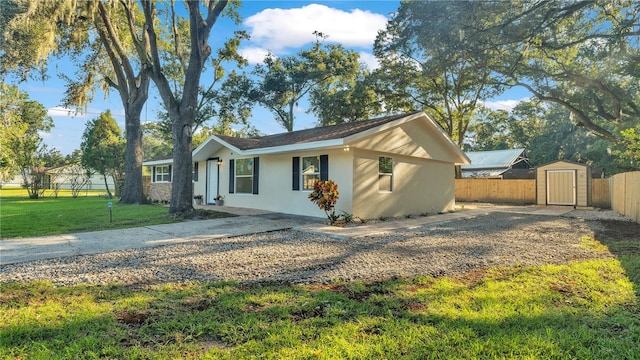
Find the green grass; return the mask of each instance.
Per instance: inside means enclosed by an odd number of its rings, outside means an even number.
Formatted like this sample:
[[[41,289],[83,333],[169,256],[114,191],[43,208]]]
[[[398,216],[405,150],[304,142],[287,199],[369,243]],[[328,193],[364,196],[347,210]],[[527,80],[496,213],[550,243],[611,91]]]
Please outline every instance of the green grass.
[[[72,198],[69,191],[61,190],[57,198],[53,197],[51,193],[47,192],[44,197],[36,200],[29,199],[25,189],[1,189],[0,194],[0,238],[4,239],[20,237],[28,237],[124,228],[153,225],[183,221],[184,219],[170,215],[166,206],[156,205],[117,205],[118,199],[108,199],[104,197],[104,193],[95,191],[87,193],[86,197],[84,191],[79,198]],[[215,212],[208,212],[204,215],[209,218],[231,216],[230,214]],[[108,202],[112,202],[112,223],[109,216]]]
[[[117,285],[58,287],[46,282],[0,284],[0,358],[50,359],[83,358],[165,359],[170,358],[215,359],[268,358],[306,359],[368,359],[377,358],[420,359],[482,358],[555,359],[640,359],[640,311],[633,285],[620,262],[615,257],[536,267],[502,267],[445,278],[420,277],[411,279],[392,279],[376,283],[338,283],[326,285],[289,285],[220,283],[202,284],[190,283],[132,288]]]

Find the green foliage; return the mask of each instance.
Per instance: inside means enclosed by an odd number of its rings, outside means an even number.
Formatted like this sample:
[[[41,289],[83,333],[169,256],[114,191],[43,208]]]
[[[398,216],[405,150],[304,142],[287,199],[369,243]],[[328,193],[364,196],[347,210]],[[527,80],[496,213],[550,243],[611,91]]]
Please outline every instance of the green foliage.
[[[452,358],[483,359],[506,358],[595,359],[640,357],[636,339],[640,334],[640,320],[633,285],[616,258],[574,261],[570,264],[529,267],[504,267],[440,278],[426,276],[409,279],[396,279],[367,283],[356,282],[303,285],[232,283],[173,283],[143,286],[108,285],[104,286],[59,286],[46,282],[0,284],[1,358],[173,358],[196,359],[281,358],[299,359],[306,358],[337,359],[366,358]]]
[[[324,211],[328,218],[332,226],[339,217],[339,216],[335,214],[335,206],[339,198],[338,185],[333,182],[333,180],[328,180],[324,181],[316,181],[311,192],[307,197],[322,210]]]
[[[381,68],[376,72],[378,92],[382,95],[386,109],[403,110],[424,110],[462,147],[467,128],[476,108],[480,101],[496,95],[503,87],[496,80],[488,62],[493,60],[481,55],[485,50],[467,45],[471,41],[463,36],[465,26],[451,19],[476,17],[477,2],[413,1],[404,1],[400,5],[399,9],[389,21],[385,30],[379,33],[374,46],[374,53],[381,63]]]
[[[257,65],[252,74],[260,80],[254,83],[249,94],[250,99],[271,111],[275,116],[277,121],[288,131],[293,131],[295,118],[294,111],[299,101],[311,91],[320,87],[328,87],[342,77],[347,79],[354,78],[358,70],[358,54],[351,50],[346,50],[343,46],[323,43],[326,38],[324,34],[316,32],[317,40],[312,49],[304,50],[293,56],[276,57],[272,55],[267,56],[262,65]]]
[[[37,199],[42,192],[44,184],[44,167],[50,164],[56,155],[54,151],[49,151],[43,144],[39,132],[48,132],[53,126],[53,120],[47,115],[47,111],[42,104],[28,99],[27,95],[19,91],[17,87],[0,82],[0,115],[2,130],[2,136],[0,136],[0,160],[1,168],[0,179],[9,179],[20,173],[24,185],[29,191],[29,198]],[[47,160],[51,160],[48,164]]]
[[[104,191],[91,190],[87,192],[83,191],[75,198],[72,190],[60,190],[58,196],[54,198],[54,190],[46,190],[38,201],[25,200],[25,189],[4,189],[0,191],[2,206],[2,220],[0,224],[0,234],[3,239],[19,237],[31,237],[74,233],[79,232],[119,229],[169,223],[178,222],[190,219],[183,219],[167,214],[166,207],[159,205],[113,205],[113,222],[109,222],[109,215]],[[234,216],[220,211],[209,214],[197,214],[202,218],[212,218]]]
[[[125,154],[125,141],[122,137],[122,131],[108,109],[106,112],[101,113],[99,117],[89,121],[83,135],[81,145],[82,154],[81,161],[82,166],[88,169],[92,169],[96,171],[104,177],[111,177],[115,184],[121,183],[124,176]],[[105,178],[105,185],[107,189],[108,196],[112,198],[112,194]],[[120,194],[116,185],[116,195]]]
[[[318,118],[320,126],[325,126],[338,124],[342,123],[359,121],[368,119],[383,113],[382,106],[382,101],[375,91],[375,85],[373,78],[367,69],[360,67],[357,72],[345,74],[336,78],[336,81],[322,83],[310,90],[310,107],[308,111],[315,114]]]
[[[640,125],[635,128],[626,129],[621,131],[621,141],[619,145],[620,149],[613,150],[613,154],[618,156],[620,165],[623,169],[630,170],[640,170]]]

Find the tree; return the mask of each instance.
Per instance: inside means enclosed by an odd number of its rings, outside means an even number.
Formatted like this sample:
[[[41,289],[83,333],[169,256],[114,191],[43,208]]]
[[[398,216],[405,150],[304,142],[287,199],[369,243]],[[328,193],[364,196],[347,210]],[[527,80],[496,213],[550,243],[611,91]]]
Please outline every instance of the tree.
[[[33,2],[7,1],[7,8],[12,9],[3,24],[2,55],[0,59],[2,73],[11,71],[17,73],[21,79],[26,79],[34,71],[44,78],[48,57],[68,55],[78,70],[75,78],[60,74],[68,82],[63,105],[82,108],[92,100],[95,87],[99,86],[108,94],[109,88],[114,89],[119,93],[125,112],[127,145],[124,189],[120,203],[139,203],[144,201],[142,183],[142,133],[140,121],[140,114],[147,99],[150,80],[146,70],[137,59],[136,53],[145,53],[146,32],[142,30],[141,13],[131,0],[120,1],[118,6],[115,1],[93,1],[81,2],[65,1],[41,1]]]
[[[464,27],[455,22],[450,22],[451,18],[473,18],[479,2],[407,1],[403,1],[397,12],[389,21],[385,30],[379,33],[374,45],[374,53],[381,63],[381,67],[376,72],[378,94],[383,95],[385,108],[389,110],[424,110],[435,119],[461,148],[469,124],[476,108],[480,101],[492,97],[501,90],[501,85],[494,79],[492,71],[485,62],[490,60],[478,56],[484,50],[468,46],[466,38],[462,36]]]
[[[249,95],[251,99],[269,110],[274,114],[277,121],[288,131],[293,131],[295,119],[294,111],[299,102],[313,89],[320,86],[328,86],[338,78],[344,76],[353,78],[358,69],[358,61],[359,55],[353,51],[346,50],[340,45],[324,45],[326,35],[315,31],[317,39],[314,45],[309,50],[302,50],[295,56],[276,57],[272,53],[266,57],[262,65],[257,65],[252,74],[259,79],[253,85]]]
[[[626,0],[613,2],[583,1],[565,2],[539,0],[528,2],[403,2],[396,18],[397,32],[403,34],[425,33],[441,35],[448,53],[447,59],[466,59],[490,77],[478,77],[473,82],[493,86],[498,82],[504,87],[525,87],[539,100],[560,105],[571,112],[574,119],[596,135],[614,143],[621,140],[620,130],[633,127],[640,121],[640,72],[638,66],[640,58],[640,29],[637,25],[640,19],[637,2]],[[441,9],[437,14],[442,20],[428,18],[430,13],[414,11],[407,13],[403,9]],[[408,43],[413,48],[419,48],[418,37],[414,35],[415,44]],[[438,46],[441,42],[435,38],[432,46]]]
[[[122,132],[116,122],[111,115],[110,110],[102,113],[99,117],[89,121],[82,138],[81,149],[82,153],[81,162],[82,166],[86,169],[93,169],[104,177],[108,197],[112,198],[112,193],[108,185],[108,178],[113,179],[116,189],[115,188],[116,195],[120,195],[120,190],[119,186],[123,181],[125,150],[125,143],[122,137]]]
[[[27,95],[19,91],[16,87],[0,82],[0,115],[2,122],[2,134],[0,138],[2,169],[2,177],[9,178],[16,174],[20,174],[23,180],[23,184],[28,190],[30,199],[38,199],[42,194],[44,175],[44,159],[47,151],[38,132],[48,132],[53,126],[53,122],[43,105],[35,101],[29,100]]]
[[[193,213],[191,188],[192,184],[192,161],[191,157],[192,147],[192,130],[197,115],[198,95],[201,74],[212,51],[208,42],[212,28],[228,4],[228,1],[206,0],[203,5],[199,0],[186,2],[187,7],[189,36],[184,44],[178,26],[165,25],[170,29],[166,32],[172,39],[176,50],[172,53],[178,60],[180,72],[183,76],[180,82],[181,90],[178,97],[173,90],[166,70],[163,66],[159,36],[163,34],[158,27],[156,2],[142,0],[141,4],[144,15],[144,28],[146,33],[145,52],[140,54],[142,62],[149,71],[149,75],[157,87],[172,124],[173,152],[173,171],[172,192],[169,212],[174,213]],[[181,18],[175,10],[173,1],[166,10],[173,24],[177,24]],[[227,13],[233,15],[232,9]]]
[[[308,112],[314,113],[318,117],[320,126],[325,126],[349,122],[365,120],[383,113],[382,105],[382,101],[376,93],[370,72],[366,68],[360,67],[356,73],[350,73],[337,77],[336,81],[331,83],[327,82],[318,85],[310,90],[310,107]]]

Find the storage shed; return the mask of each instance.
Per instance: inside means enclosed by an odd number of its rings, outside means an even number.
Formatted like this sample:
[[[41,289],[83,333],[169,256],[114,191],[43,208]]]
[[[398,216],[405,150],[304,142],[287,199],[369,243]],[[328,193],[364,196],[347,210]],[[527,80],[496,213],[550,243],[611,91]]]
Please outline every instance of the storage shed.
[[[538,167],[536,170],[537,188],[537,205],[559,205],[580,206],[584,207],[591,206],[591,170],[588,165],[576,163],[564,160],[559,160]]]

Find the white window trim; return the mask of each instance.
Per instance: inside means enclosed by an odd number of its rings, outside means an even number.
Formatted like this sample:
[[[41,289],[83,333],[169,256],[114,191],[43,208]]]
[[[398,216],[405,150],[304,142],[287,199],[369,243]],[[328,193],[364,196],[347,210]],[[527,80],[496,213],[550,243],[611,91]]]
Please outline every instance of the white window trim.
[[[304,156],[300,158],[300,173],[301,191],[306,192],[312,192],[314,187],[310,188],[305,188],[306,184],[305,180],[305,176],[317,176],[317,179],[320,180],[321,169],[319,168],[321,167],[320,162],[320,155],[314,155],[310,156]],[[318,162],[317,170],[312,173],[305,173],[304,170],[304,159],[307,158],[317,158]]]
[[[154,183],[171,183],[172,181],[172,175],[169,170],[170,165],[156,165],[155,168]],[[165,175],[169,175],[169,180],[158,180],[158,176],[160,176],[164,177]],[[166,172],[159,173],[158,170],[161,168],[165,168]]]
[[[394,174],[395,162],[393,158],[392,157],[384,156],[379,156],[378,159],[378,192],[381,193],[392,193],[394,189]],[[381,172],[380,169],[380,159],[383,158],[387,158],[391,159],[391,172]],[[380,190],[379,186],[380,176],[389,176],[390,178],[390,189],[392,190]]]
[[[255,168],[255,164],[253,164],[253,157],[248,157],[250,158],[245,158],[235,159],[235,164],[233,165],[237,168],[234,169],[234,194],[241,195],[253,195],[253,180]],[[241,160],[251,160],[252,172],[250,175],[238,175],[237,167],[239,163],[239,161],[243,161]],[[250,178],[252,181],[252,189],[248,192],[239,192],[238,189],[238,178]]]

